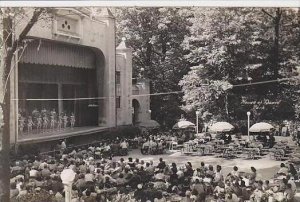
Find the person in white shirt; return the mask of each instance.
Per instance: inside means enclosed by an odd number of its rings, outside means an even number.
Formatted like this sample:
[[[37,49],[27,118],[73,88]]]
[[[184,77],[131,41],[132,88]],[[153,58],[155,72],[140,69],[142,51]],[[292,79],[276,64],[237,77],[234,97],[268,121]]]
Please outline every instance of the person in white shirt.
[[[240,172],[239,174],[238,168],[239,167],[235,166],[233,167],[233,171],[231,171],[232,176],[237,177],[237,178],[240,177]]]
[[[288,175],[286,179],[288,180],[288,184],[291,184],[291,189],[294,194],[297,192],[297,188],[295,183],[293,179],[291,179],[289,175]]]
[[[34,168],[32,168],[29,172],[29,176],[34,178],[38,176],[37,175],[38,171]]]
[[[224,179],[221,169],[222,169],[220,165],[217,165],[216,171],[214,175],[214,182],[217,183],[222,182]]]
[[[277,174],[284,175],[288,175],[288,169],[285,165],[284,163],[281,163],[279,171],[278,170]]]
[[[67,148],[66,143],[64,140],[61,142],[61,149],[64,150]]]
[[[120,147],[123,149],[127,149],[128,147],[128,145],[126,141],[124,139],[124,141],[120,143]]]
[[[88,182],[93,182],[94,180],[94,176],[90,171],[88,168],[87,171],[84,177],[85,181]]]

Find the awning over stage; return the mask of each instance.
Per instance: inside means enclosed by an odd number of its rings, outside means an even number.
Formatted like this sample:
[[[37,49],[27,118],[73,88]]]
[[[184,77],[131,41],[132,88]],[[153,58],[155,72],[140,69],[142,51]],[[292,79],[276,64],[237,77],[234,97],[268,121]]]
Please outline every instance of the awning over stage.
[[[94,69],[96,65],[96,58],[94,53],[91,49],[79,46],[72,45],[53,42],[37,39],[33,39],[34,41],[29,44],[26,48],[21,58],[20,63],[38,64],[45,65],[50,65],[70,67],[89,69]]]

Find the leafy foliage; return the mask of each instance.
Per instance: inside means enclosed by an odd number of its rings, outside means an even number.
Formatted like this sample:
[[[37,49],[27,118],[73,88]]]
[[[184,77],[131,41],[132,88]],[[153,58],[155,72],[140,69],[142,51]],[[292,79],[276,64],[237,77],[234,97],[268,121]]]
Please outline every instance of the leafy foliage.
[[[245,118],[246,111],[251,110],[257,119],[262,118],[286,118],[293,116],[293,106],[295,103],[295,91],[299,86],[289,82],[237,87],[231,88],[226,87],[230,84],[237,84],[260,81],[264,81],[286,77],[295,76],[294,72],[299,60],[299,35],[296,34],[299,28],[299,21],[297,21],[297,11],[292,9],[282,9],[240,8],[200,8],[195,10],[194,18],[192,20],[191,35],[185,38],[183,46],[189,52],[185,57],[193,66],[190,71],[183,79],[180,83],[185,94],[183,98],[185,102],[184,110],[191,111],[198,109],[204,114],[208,114],[218,115],[220,119],[238,119]],[[242,105],[242,97],[253,99],[261,105]],[[280,100],[280,105],[265,105],[264,99],[276,100]],[[221,87],[225,85],[225,90]]]

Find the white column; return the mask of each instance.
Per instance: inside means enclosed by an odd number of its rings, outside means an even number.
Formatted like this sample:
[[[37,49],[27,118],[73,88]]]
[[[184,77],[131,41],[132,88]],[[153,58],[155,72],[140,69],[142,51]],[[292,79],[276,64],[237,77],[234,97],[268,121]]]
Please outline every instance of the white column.
[[[72,188],[72,183],[70,184],[64,184],[65,198],[65,202],[71,202],[72,192],[71,194]]]
[[[247,112],[248,122],[248,139],[250,142],[250,130],[249,132],[250,124],[250,117],[251,113],[249,112]]]
[[[199,130],[199,122],[198,121],[200,112],[198,111],[196,111],[196,134],[198,134]]]

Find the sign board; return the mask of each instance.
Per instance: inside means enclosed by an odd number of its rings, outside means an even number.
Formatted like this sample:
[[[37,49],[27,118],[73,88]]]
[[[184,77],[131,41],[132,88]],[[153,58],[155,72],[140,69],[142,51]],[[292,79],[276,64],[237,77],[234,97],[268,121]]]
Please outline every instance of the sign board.
[[[245,97],[242,97],[242,99],[241,104],[248,105],[262,105],[260,104],[267,105],[279,105],[280,101],[272,101],[268,99],[261,100],[259,101],[253,100],[249,100]]]

